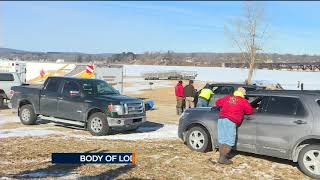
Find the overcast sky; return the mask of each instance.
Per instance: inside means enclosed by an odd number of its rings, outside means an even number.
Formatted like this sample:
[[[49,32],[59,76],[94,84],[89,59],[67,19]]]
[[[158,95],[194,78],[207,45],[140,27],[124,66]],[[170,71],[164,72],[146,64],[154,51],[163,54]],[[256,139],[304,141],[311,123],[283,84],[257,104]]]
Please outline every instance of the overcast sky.
[[[141,53],[147,51],[165,51],[170,50],[178,52],[234,52],[238,51],[226,33],[224,26],[241,15],[243,2],[126,2],[122,1],[104,2],[85,2],[0,2],[0,46],[24,50],[39,51],[71,51],[91,53],[116,53],[126,51],[132,51],[136,53]],[[320,2],[283,2],[261,2],[265,10],[265,21],[268,25],[268,30],[270,37],[265,41],[264,52],[303,54],[320,54]]]

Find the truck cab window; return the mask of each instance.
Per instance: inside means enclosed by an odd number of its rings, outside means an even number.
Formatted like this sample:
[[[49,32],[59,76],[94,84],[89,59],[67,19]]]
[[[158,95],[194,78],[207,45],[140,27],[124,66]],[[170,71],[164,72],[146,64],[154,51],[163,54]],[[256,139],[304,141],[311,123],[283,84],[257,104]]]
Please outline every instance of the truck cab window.
[[[92,83],[83,83],[82,86],[83,90],[85,95],[94,95],[94,91]]]
[[[61,82],[60,80],[55,78],[51,78],[50,80],[49,78],[47,85],[46,84],[45,90],[49,92],[57,92],[59,88],[60,82]]]
[[[85,80],[87,81],[83,81],[80,83],[82,87],[84,95],[106,95],[119,94],[119,92],[110,85],[104,81],[100,81]]]
[[[117,94],[119,94],[114,88],[105,82],[98,82],[96,85],[97,90],[97,94],[102,95]]]
[[[284,115],[293,116],[304,116],[306,111],[305,110],[302,103],[301,102],[298,98],[288,97],[280,97],[272,96],[274,97],[270,97],[270,99],[268,103],[267,110],[266,112],[274,114]]]
[[[73,93],[69,93],[71,92],[80,93],[80,89],[79,85],[75,82],[71,81],[67,81],[64,86],[63,91],[63,96],[68,96],[66,97],[70,96],[71,98],[72,94]]]

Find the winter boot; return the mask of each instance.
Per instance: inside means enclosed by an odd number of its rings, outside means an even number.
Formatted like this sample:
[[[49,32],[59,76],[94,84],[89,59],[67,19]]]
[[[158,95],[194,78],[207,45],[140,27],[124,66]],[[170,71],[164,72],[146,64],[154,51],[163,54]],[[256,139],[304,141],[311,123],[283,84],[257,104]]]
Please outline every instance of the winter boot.
[[[177,115],[181,115],[182,113],[182,108],[176,108],[177,114]]]
[[[232,164],[233,162],[226,157],[229,152],[230,152],[231,148],[231,147],[225,144],[221,144],[223,145],[219,145],[219,150],[220,156],[218,162],[218,163],[228,165]]]
[[[236,152],[231,149],[231,150],[226,156],[227,159],[231,159],[237,155]]]

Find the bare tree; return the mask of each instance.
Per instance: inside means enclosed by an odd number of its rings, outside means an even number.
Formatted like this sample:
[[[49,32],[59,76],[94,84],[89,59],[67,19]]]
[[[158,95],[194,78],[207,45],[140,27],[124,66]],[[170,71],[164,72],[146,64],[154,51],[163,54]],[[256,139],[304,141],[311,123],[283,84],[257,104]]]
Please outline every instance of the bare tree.
[[[262,50],[263,43],[266,39],[268,26],[264,21],[264,10],[261,3],[257,2],[253,2],[244,2],[243,11],[243,15],[236,19],[235,19],[230,23],[225,26],[226,31],[227,35],[241,52],[243,60],[249,64],[249,69],[248,76],[246,82],[250,84],[252,81],[252,77],[255,66],[257,59],[257,53]]]

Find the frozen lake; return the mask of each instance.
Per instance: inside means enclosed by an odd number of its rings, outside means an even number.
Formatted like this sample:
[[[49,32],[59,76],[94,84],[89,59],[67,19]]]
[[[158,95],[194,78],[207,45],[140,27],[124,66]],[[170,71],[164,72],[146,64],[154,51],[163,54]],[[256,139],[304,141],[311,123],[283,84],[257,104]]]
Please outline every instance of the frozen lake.
[[[145,65],[124,65],[124,72],[125,76],[140,76],[146,72],[153,72],[173,70],[194,71],[198,73],[196,80],[206,81],[225,82],[244,82],[247,76],[248,69],[233,68],[211,67],[203,67],[181,66],[167,66]],[[297,82],[299,81],[304,83],[304,89],[314,90],[316,89],[320,89],[320,81],[319,83],[320,76],[320,72],[298,72],[279,70],[256,70],[253,76],[253,80],[256,81],[262,80],[280,83],[285,89],[297,89]]]

